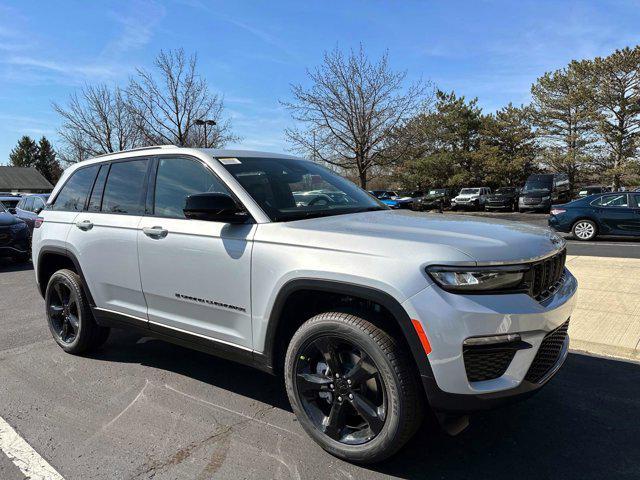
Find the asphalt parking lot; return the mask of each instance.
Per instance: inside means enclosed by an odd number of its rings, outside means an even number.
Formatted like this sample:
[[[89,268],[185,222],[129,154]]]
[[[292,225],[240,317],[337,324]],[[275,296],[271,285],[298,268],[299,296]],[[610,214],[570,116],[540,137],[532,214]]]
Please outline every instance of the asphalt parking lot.
[[[640,364],[572,354],[558,376],[535,397],[516,405],[472,417],[470,428],[454,438],[443,434],[430,419],[400,454],[380,465],[362,467],[345,463],[323,452],[304,433],[291,412],[280,380],[252,369],[163,342],[116,331],[102,349],[87,357],[66,355],[51,338],[44,319],[43,302],[35,288],[31,265],[0,261],[0,416],[66,479],[161,478],[304,478],[436,478],[447,479],[576,478],[640,478],[639,440],[640,436]],[[18,469],[0,451],[0,480],[23,479]]]

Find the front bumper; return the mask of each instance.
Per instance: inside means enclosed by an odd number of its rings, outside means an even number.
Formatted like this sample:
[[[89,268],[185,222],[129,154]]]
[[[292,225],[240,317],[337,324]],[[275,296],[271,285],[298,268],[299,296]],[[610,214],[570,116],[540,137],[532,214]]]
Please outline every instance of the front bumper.
[[[519,203],[518,201],[519,210],[546,210],[550,209],[551,205],[551,200],[547,200],[541,201],[534,203],[529,203],[525,202],[524,198],[520,198]]]
[[[431,406],[434,410],[450,412],[467,412],[489,408],[530,395],[544,385],[558,370],[566,358],[568,349],[568,337],[554,366],[544,378],[535,383],[529,382],[525,378],[546,335],[558,328],[569,319],[575,305],[576,279],[565,269],[565,280],[553,296],[541,303],[526,294],[478,295],[463,295],[446,292],[432,285],[404,302],[403,306],[410,317],[420,322],[430,343],[431,353],[423,360],[429,363],[428,368],[421,368],[422,381]],[[503,374],[497,378],[480,381],[468,381],[463,354],[463,342],[470,337],[510,334],[517,333],[532,347],[517,351]]]

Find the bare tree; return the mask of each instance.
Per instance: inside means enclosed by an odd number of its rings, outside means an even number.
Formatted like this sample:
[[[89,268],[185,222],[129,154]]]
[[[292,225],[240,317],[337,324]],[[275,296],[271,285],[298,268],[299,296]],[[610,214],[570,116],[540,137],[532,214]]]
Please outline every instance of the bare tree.
[[[418,110],[425,99],[426,86],[421,81],[404,89],[406,72],[394,72],[390,69],[387,52],[376,62],[369,61],[362,46],[358,51],[353,51],[346,57],[337,49],[324,53],[322,65],[307,73],[313,85],[307,89],[300,85],[292,85],[293,102],[281,102],[291,113],[293,118],[304,126],[284,131],[294,150],[342,169],[356,172],[363,189],[375,171],[383,171],[401,159],[411,141],[407,135],[397,135],[393,132],[404,125]]]
[[[210,92],[206,81],[196,73],[197,58],[194,54],[187,59],[183,49],[172,51],[161,51],[154,63],[156,74],[139,68],[136,77],[131,79],[127,91],[128,102],[132,116],[146,144],[173,144],[178,146],[201,147],[219,147],[237,138],[232,135],[230,121],[222,118],[224,107],[222,98]],[[207,139],[204,135],[204,128],[195,124],[196,120],[214,120],[216,125],[207,125]]]
[[[67,162],[77,162],[92,156],[108,153],[116,152],[141,145],[141,138],[126,103],[123,93],[119,88],[111,89],[105,84],[83,87],[79,94],[72,94],[66,107],[54,103],[53,108],[64,119],[59,131],[63,144],[63,148],[61,152],[62,159]]]

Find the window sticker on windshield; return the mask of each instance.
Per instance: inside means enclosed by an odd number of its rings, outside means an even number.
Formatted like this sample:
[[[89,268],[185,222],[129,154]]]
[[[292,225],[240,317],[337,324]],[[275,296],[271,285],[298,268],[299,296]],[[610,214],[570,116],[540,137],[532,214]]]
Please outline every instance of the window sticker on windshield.
[[[237,164],[241,164],[241,161],[236,158],[219,158],[218,160],[224,165],[230,165]]]

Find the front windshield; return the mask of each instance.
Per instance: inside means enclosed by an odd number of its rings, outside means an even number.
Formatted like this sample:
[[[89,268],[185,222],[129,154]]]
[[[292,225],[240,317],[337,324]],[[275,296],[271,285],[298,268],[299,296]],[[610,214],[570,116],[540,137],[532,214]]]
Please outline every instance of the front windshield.
[[[523,191],[527,193],[540,192],[550,192],[551,186],[549,183],[537,181],[528,181],[525,185]]]
[[[236,179],[253,198],[273,221],[288,221],[314,217],[378,210],[384,210],[388,208],[365,191],[326,168],[312,162],[288,159],[272,158],[236,158],[232,159],[221,159],[221,163]]]
[[[497,194],[507,194],[515,192],[515,189],[513,188],[501,187],[502,188],[498,188],[496,191]]]
[[[460,192],[461,195],[467,195],[478,194],[480,193],[480,189],[478,188],[463,188]]]

